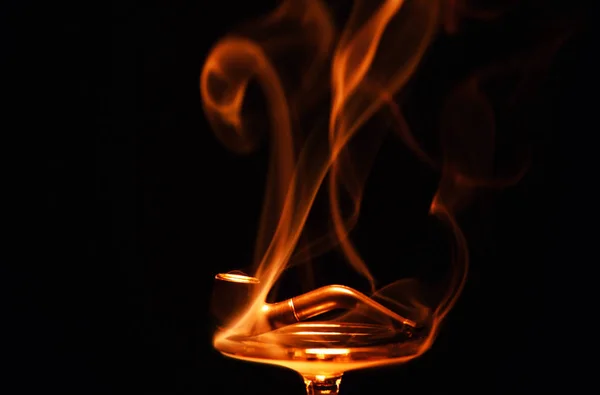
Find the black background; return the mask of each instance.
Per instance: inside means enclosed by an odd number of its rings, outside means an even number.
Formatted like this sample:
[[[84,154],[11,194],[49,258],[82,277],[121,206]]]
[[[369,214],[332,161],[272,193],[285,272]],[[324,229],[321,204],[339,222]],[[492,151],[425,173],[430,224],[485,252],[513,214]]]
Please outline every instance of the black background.
[[[9,66],[11,101],[6,112],[20,122],[15,130],[27,140],[17,171],[35,162],[32,173],[19,183],[35,187],[26,214],[33,213],[32,221],[22,220],[29,251],[44,258],[24,259],[7,269],[10,331],[8,378],[14,379],[14,393],[35,388],[51,393],[125,393],[164,394],[303,393],[302,381],[291,371],[225,359],[212,349],[208,304],[214,274],[249,265],[263,190],[265,149],[244,158],[227,151],[213,136],[203,115],[198,87],[199,72],[211,45],[241,22],[266,13],[273,5],[266,2],[155,1],[137,5],[115,1],[111,8],[36,6],[26,2],[7,5],[4,65]],[[583,256],[580,214],[595,205],[579,197],[590,183],[580,159],[593,159],[583,153],[591,127],[594,68],[585,7],[561,9],[548,4],[546,19],[573,14],[580,31],[559,51],[531,110],[534,150],[532,169],[518,185],[486,195],[462,219],[473,263],[466,289],[429,353],[406,365],[346,374],[342,394],[417,391],[430,395],[473,391],[489,393],[550,393],[571,382],[573,367],[563,357],[575,340],[569,316],[576,316],[565,296],[574,285],[566,280],[570,270],[577,272],[577,252]],[[365,200],[364,229],[357,236],[373,262],[385,262],[391,247],[407,250],[403,258],[420,254],[412,245],[424,231],[434,176],[409,159],[401,170],[384,166],[400,143],[392,141],[376,166]],[[422,80],[446,81],[437,59],[450,60],[446,68],[459,70],[464,60],[486,55],[485,46],[471,35],[437,43],[425,62]],[[483,32],[497,42],[515,43],[528,25],[526,5],[514,19]],[[410,192],[390,195],[384,183],[392,177],[402,178]],[[403,216],[406,229],[391,233],[383,232],[391,216]],[[386,264],[373,272],[393,276],[396,269]],[[413,118],[426,117],[415,108]]]

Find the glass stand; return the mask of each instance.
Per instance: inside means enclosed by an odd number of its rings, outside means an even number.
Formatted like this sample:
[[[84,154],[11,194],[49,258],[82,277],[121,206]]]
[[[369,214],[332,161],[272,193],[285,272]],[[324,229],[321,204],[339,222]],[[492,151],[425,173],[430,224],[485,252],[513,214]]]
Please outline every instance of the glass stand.
[[[325,394],[330,395],[334,395],[338,394],[340,385],[342,380],[342,374],[332,376],[316,375],[313,376],[309,375],[302,375],[305,383],[306,389],[308,395],[320,395]]]

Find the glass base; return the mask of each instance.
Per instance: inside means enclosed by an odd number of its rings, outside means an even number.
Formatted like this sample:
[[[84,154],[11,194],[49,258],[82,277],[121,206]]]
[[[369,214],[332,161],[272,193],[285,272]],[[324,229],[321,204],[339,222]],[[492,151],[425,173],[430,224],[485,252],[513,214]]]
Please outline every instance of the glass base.
[[[221,337],[215,341],[215,347],[222,353],[230,357],[248,361],[282,366],[291,369],[312,380],[321,377],[337,377],[348,371],[401,362],[417,354],[421,341],[417,336],[411,337],[410,333],[400,332],[388,326],[368,324],[311,322],[291,325],[268,333],[252,337],[237,336]]]
[[[215,348],[225,355],[242,360],[281,366],[295,371],[303,377],[308,395],[334,395],[338,394],[343,372],[407,361],[418,353],[422,339],[418,336],[413,336],[412,332],[400,331],[391,326],[372,324],[316,322],[307,322],[290,325],[267,333],[254,336],[233,335],[228,337],[222,336],[215,339]]]
[[[333,376],[315,375],[309,375],[303,376],[304,381],[306,389],[308,395],[334,395],[338,394],[340,386],[342,379],[342,374]]]

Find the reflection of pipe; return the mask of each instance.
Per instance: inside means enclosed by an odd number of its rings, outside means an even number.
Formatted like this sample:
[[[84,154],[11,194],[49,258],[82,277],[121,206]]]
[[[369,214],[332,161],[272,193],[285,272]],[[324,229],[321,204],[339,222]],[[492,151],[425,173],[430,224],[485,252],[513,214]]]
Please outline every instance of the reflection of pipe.
[[[383,319],[391,319],[402,325],[413,329],[418,326],[414,321],[407,319],[392,311],[365,295],[351,288],[340,285],[329,285],[277,303],[265,303],[261,310],[265,315],[262,326],[254,330],[257,334],[292,324],[338,309],[348,310],[367,307],[368,311],[366,315]],[[251,301],[251,296],[260,283],[256,278],[240,274],[228,273],[216,275],[215,293],[213,297],[213,311],[223,326],[227,325],[232,316],[246,309]]]

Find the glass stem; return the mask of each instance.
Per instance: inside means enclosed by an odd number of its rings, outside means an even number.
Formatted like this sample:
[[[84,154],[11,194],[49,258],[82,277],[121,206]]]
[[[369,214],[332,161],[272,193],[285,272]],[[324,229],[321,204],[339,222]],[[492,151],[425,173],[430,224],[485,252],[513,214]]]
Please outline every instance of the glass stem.
[[[308,395],[338,395],[339,389],[342,379],[342,374],[337,374],[335,375],[303,375],[303,377]]]

